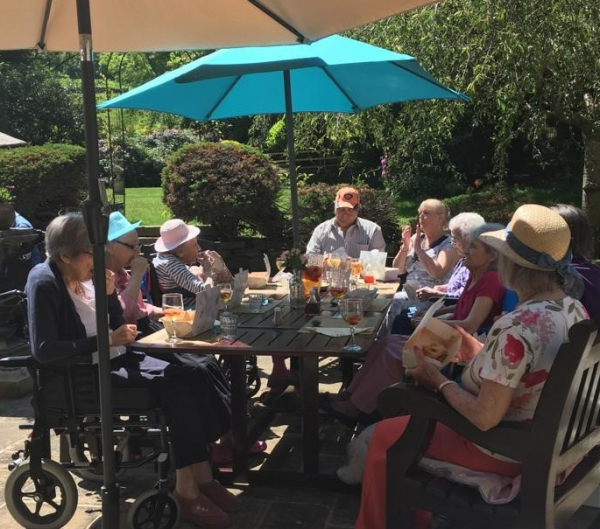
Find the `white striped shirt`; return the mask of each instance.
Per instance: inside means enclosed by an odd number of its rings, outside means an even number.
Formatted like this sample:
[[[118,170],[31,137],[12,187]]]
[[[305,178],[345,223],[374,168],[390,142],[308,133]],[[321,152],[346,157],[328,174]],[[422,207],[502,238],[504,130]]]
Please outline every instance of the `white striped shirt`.
[[[324,222],[316,227],[307,246],[307,254],[316,253],[320,254],[329,253],[343,247],[348,256],[354,258],[359,258],[361,251],[379,250],[385,252],[386,248],[385,243],[380,226],[373,222],[362,218],[357,218],[356,222],[344,234],[342,230],[336,223],[335,218]]]
[[[167,252],[163,253],[158,253],[153,262],[162,292],[179,292],[183,294],[184,304],[186,308],[195,306],[196,294],[205,289],[205,283],[190,271],[188,267],[175,255]]]

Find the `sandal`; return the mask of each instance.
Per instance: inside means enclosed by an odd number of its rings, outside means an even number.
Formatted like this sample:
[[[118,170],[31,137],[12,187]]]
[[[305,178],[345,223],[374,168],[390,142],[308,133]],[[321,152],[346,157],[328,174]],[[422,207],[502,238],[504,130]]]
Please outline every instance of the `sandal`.
[[[231,519],[226,513],[203,494],[201,493],[194,499],[189,499],[181,497],[175,490],[174,497],[178,506],[181,518],[202,527],[207,526],[217,528],[224,528],[230,525]]]

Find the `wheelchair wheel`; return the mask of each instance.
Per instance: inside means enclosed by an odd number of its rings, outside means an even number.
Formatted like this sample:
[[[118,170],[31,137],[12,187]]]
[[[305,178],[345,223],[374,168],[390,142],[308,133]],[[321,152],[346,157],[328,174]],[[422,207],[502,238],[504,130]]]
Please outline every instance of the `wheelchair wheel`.
[[[133,529],[171,529],[176,526],[179,520],[179,510],[176,501],[171,493],[149,490],[139,496],[129,509],[127,519],[127,526]]]
[[[64,527],[73,516],[76,510],[78,501],[78,492],[72,476],[59,464],[51,460],[42,460],[42,470],[43,476],[39,479],[32,478],[30,470],[30,463],[26,462],[15,468],[9,475],[5,485],[5,501],[9,512],[16,522],[27,529],[58,529]]]

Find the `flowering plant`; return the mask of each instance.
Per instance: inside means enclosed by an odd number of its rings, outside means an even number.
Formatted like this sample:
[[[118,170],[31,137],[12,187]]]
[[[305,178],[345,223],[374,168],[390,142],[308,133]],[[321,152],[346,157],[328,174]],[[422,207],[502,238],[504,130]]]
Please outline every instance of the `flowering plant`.
[[[284,265],[284,269],[290,269],[293,271],[301,271],[305,269],[306,265],[308,259],[306,255],[301,252],[299,248],[293,248],[283,252],[278,259],[283,261]]]

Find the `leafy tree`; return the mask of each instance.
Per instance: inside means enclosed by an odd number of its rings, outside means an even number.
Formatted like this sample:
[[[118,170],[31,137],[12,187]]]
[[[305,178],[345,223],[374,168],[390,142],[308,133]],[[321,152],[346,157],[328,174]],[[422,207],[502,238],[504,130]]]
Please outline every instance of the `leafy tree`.
[[[583,181],[582,204],[596,227],[600,227],[600,107],[598,100],[600,85],[600,64],[597,51],[600,47],[600,3],[583,0],[555,0],[540,3],[534,0],[451,0],[356,30],[353,36],[416,56],[422,65],[442,82],[462,91],[472,98],[473,105],[420,104],[402,106],[406,116],[397,116],[397,106],[376,109],[377,124],[388,134],[375,133],[396,166],[405,169],[432,161],[430,168],[439,166],[461,172],[460,164],[451,155],[456,141],[478,147],[470,156],[490,157],[480,168],[497,178],[506,175],[511,166],[511,159],[520,149],[528,151],[533,161],[543,168],[553,161],[552,152],[567,152],[560,142],[582,143],[583,175],[572,180]]]
[[[47,67],[33,52],[0,52],[0,121],[4,132],[20,138],[31,144],[37,145],[49,142],[83,144],[84,140],[83,115],[78,83],[74,83],[68,78]]]

